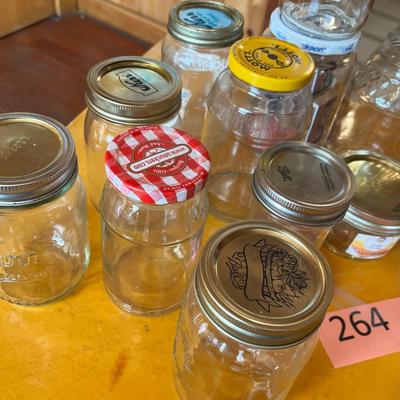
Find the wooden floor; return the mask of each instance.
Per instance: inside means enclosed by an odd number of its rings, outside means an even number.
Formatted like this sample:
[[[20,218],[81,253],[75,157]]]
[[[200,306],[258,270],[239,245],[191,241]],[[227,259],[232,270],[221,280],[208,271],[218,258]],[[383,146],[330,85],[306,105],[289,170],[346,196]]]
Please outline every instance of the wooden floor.
[[[0,112],[14,112],[18,111],[35,112],[52,117],[65,124],[69,123],[85,106],[84,99],[86,73],[94,64],[111,57],[122,55],[141,55],[151,46],[89,17],[74,15],[58,19],[52,19],[44,21],[0,39]]]

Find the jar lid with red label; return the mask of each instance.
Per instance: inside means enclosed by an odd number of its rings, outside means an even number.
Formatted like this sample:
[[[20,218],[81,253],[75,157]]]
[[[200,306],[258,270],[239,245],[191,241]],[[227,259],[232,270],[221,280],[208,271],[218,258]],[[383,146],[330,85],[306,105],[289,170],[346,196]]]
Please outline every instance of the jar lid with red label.
[[[204,188],[207,180],[210,168],[210,158],[206,149],[199,140],[178,129],[155,125],[133,128],[118,136],[109,144],[105,156],[105,166],[107,178],[115,188],[132,200],[147,204],[162,205],[177,203],[190,199]]]

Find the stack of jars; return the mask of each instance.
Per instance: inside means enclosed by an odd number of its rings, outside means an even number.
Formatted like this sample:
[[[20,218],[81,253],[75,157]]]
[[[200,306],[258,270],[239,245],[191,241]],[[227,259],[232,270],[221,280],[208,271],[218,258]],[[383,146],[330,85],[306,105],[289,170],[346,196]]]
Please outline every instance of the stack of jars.
[[[142,315],[161,315],[182,306],[175,343],[175,375],[177,392],[182,399],[284,399],[317,343],[319,330],[332,296],[333,284],[329,266],[318,249],[325,243],[334,251],[357,260],[384,257],[400,238],[400,164],[382,153],[378,138],[350,147],[347,143],[351,109],[346,101],[340,119],[334,122],[350,75],[360,28],[368,12],[368,0],[340,8],[324,1],[285,2],[274,12],[267,36],[243,38],[243,17],[235,8],[215,1],[184,1],[171,8],[167,35],[162,44],[162,62],[142,57],[117,57],[98,64],[88,72],[86,99],[88,107],[84,134],[87,154],[86,167],[89,195],[102,220],[102,248],[105,289],[114,303],[127,312]],[[15,113],[0,116],[0,297],[16,304],[35,305],[54,300],[70,292],[81,281],[89,260],[85,190],[80,182],[73,140],[64,126],[40,115]],[[385,110],[381,102],[362,76],[379,69],[389,71],[388,61],[399,69],[398,34],[394,33],[382,52],[356,73],[354,89],[360,102],[368,100]],[[210,204],[210,212],[227,225],[214,234],[201,251],[201,242]],[[337,153],[309,142],[328,143]],[[393,96],[388,112],[395,110]]]

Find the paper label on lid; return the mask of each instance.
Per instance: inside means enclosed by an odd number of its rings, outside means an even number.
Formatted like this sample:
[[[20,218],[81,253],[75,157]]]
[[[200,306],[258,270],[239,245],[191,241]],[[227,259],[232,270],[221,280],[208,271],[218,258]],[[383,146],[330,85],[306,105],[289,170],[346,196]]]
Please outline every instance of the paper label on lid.
[[[375,236],[363,234],[358,234],[350,245],[346,250],[346,253],[350,255],[358,258],[369,259],[373,259],[381,257],[388,253],[394,246],[397,242],[399,240],[400,236],[392,237]]]
[[[189,25],[198,27],[204,29],[223,29],[227,28],[233,24],[233,19],[227,14],[222,11],[212,8],[198,7],[184,9],[179,15],[179,18],[184,22]]]

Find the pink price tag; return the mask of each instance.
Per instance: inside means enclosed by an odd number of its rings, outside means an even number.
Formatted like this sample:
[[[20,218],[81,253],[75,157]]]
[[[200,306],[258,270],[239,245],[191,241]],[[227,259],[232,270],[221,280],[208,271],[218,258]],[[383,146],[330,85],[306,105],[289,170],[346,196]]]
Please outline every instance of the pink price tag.
[[[320,339],[334,367],[338,368],[381,356],[400,351],[400,297],[388,300],[382,301],[370,304],[366,304],[331,312],[327,314],[321,328],[321,332]]]

